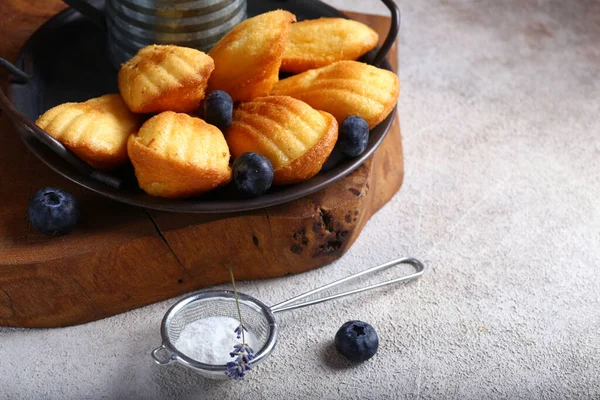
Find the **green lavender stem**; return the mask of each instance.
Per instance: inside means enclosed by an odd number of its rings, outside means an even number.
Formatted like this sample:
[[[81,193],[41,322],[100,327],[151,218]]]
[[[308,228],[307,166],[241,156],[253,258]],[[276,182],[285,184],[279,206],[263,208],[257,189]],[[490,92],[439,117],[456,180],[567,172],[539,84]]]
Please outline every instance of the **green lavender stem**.
[[[241,310],[240,308],[238,295],[237,291],[234,277],[233,272],[231,265],[228,265],[230,275],[234,293],[239,319],[240,325],[242,327],[241,331],[242,337],[242,344],[246,344],[245,340],[244,329]]]

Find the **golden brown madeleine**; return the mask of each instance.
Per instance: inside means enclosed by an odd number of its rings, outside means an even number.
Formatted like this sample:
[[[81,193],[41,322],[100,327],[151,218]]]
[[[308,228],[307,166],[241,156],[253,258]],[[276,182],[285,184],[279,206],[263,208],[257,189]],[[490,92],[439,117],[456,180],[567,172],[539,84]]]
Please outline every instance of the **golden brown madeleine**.
[[[102,170],[108,170],[116,168],[128,162],[127,147],[127,138],[138,130],[143,121],[142,117],[131,113],[119,94],[109,94],[80,103],[67,103],[54,107],[46,112],[35,123],[60,142],[68,149],[94,168]]]
[[[234,101],[247,101],[257,97],[268,95],[274,85],[277,81],[282,58],[292,22],[296,20],[295,16],[287,11],[277,10],[248,19],[234,27],[208,54],[215,60],[215,69],[209,81],[209,91],[222,90],[228,93]]]
[[[349,116],[358,116],[364,118],[372,129],[387,117],[393,109],[397,102],[400,89],[398,76],[392,72],[355,61],[340,61],[328,66],[313,70],[281,80],[274,87],[271,94],[290,96],[304,101],[316,109],[325,111],[334,115],[339,123]]]
[[[168,198],[184,198],[198,195],[228,183],[231,179],[231,170],[229,165],[230,153],[224,137],[220,130],[198,118],[167,111],[153,117],[142,126],[138,133],[130,137],[128,143],[128,152],[134,167],[139,186],[148,194]]]
[[[118,83],[120,92],[131,111],[138,113],[147,113],[167,111],[186,112],[191,112],[197,109],[201,100],[205,97],[206,86],[211,73],[214,69],[214,62],[209,56],[202,52],[194,49],[169,45],[152,45],[141,49],[133,58],[122,65],[118,75]]]
[[[255,152],[269,158],[274,169],[274,184],[288,184],[300,182],[309,179],[318,173],[329,156],[337,140],[338,124],[331,114],[315,110],[305,103],[287,96],[268,96],[240,104],[234,111],[233,122],[227,132],[226,138],[233,156],[235,158],[246,152]]]
[[[377,33],[369,27],[359,22],[341,18],[323,18],[319,19],[302,21],[292,25],[289,37],[282,60],[281,70],[293,73],[300,73],[310,69],[319,68],[343,60],[356,60],[377,46],[379,38]]]

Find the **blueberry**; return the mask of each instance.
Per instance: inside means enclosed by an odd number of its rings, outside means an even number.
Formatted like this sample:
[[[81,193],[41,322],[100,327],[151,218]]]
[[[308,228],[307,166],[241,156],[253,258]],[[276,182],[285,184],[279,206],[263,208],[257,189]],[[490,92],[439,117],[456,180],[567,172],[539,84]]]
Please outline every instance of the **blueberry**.
[[[377,334],[375,330],[370,324],[360,321],[347,321],[337,332],[335,338],[335,347],[340,353],[351,361],[360,362],[368,360],[375,355],[378,349],[379,342]]]
[[[256,153],[249,152],[243,154],[236,159],[233,165],[233,179],[238,191],[246,197],[256,197],[265,193],[271,186],[274,175],[272,164],[267,158]]]
[[[223,91],[218,90],[210,93],[206,98],[204,104],[204,120],[208,123],[217,127],[224,133],[232,123],[233,103],[231,96],[227,93]]]
[[[350,157],[357,157],[365,151],[367,147],[369,135],[369,128],[367,123],[363,118],[355,116],[350,116],[344,120],[340,126],[338,144],[341,152]]]
[[[67,233],[71,231],[77,223],[80,215],[78,203],[76,198],[68,192],[55,188],[48,187],[37,191],[29,203],[28,216],[30,222],[35,229],[41,233],[55,236]]]

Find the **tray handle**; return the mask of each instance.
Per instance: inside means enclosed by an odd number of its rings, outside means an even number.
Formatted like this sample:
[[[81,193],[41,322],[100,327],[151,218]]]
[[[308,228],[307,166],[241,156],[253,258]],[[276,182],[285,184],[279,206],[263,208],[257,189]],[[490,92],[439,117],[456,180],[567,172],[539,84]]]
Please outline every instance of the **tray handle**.
[[[5,94],[0,86],[0,108],[9,118],[16,128],[23,128],[30,134],[43,143],[58,155],[83,174],[109,186],[118,189],[123,185],[123,181],[110,175],[95,169],[90,166],[65,147],[65,146],[30,120],[15,107]],[[31,76],[21,70],[13,64],[4,59],[0,58],[0,66],[14,76],[13,83],[26,83],[31,80]]]
[[[378,67],[385,61],[385,60],[399,33],[401,21],[401,16],[400,11],[397,5],[394,0],[381,0],[391,12],[391,23],[389,31],[384,42],[374,57],[372,61],[368,63]]]
[[[106,30],[106,21],[104,12],[100,9],[92,5],[86,0],[63,0],[63,2],[83,15],[87,17],[95,24],[104,30]]]

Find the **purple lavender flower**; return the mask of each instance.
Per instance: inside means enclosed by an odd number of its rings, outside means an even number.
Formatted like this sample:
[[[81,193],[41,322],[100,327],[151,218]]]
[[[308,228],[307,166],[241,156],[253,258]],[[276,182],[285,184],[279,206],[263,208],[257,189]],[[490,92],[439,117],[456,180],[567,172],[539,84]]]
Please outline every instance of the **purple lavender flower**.
[[[226,374],[227,376],[236,380],[242,380],[245,376],[247,371],[251,370],[250,362],[254,357],[254,353],[252,349],[246,344],[234,344],[234,349],[230,354],[231,357],[236,359],[234,361],[227,363],[227,367]]]
[[[246,332],[248,332],[248,331],[243,325],[239,325],[234,331],[236,334],[236,338],[239,339],[242,337],[242,330]]]
[[[250,362],[254,359],[254,352],[247,343],[235,344],[230,356],[236,359],[226,364],[226,375],[231,378],[237,380],[242,380],[245,376],[247,371],[251,370]],[[244,332],[248,332],[242,321],[242,315],[239,300],[232,268],[231,265],[228,265],[230,275],[232,283],[239,320],[239,326],[233,331],[236,333],[238,341],[241,337],[243,343],[245,341]]]

